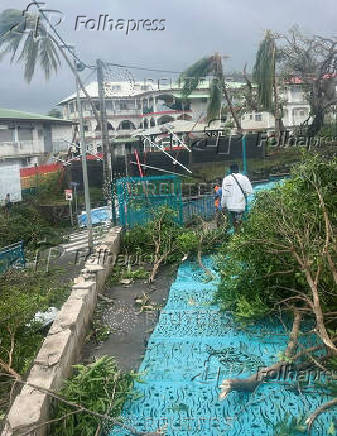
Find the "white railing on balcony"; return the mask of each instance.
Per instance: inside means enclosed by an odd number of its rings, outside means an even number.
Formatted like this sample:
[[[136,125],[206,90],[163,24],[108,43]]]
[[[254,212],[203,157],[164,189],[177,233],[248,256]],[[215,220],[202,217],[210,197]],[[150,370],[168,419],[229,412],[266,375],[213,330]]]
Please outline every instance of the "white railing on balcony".
[[[110,115],[125,115],[125,117],[133,115],[140,115],[142,114],[142,110],[133,108],[134,109],[115,109],[117,110],[107,108],[107,114]]]

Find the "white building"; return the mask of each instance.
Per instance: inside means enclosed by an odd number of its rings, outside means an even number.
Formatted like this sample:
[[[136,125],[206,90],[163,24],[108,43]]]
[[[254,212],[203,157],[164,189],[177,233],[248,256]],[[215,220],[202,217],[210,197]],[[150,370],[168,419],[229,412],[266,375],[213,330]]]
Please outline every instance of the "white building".
[[[15,165],[21,167],[33,166],[35,164],[46,163],[53,154],[62,150],[67,150],[72,139],[72,122],[68,120],[54,118],[42,115],[34,114],[13,110],[4,109],[0,108],[0,167]]]
[[[123,153],[124,147],[123,143],[130,142],[132,137],[143,131],[148,133],[158,131],[157,127],[183,120],[188,121],[192,124],[194,131],[202,131],[206,118],[210,92],[209,87],[211,78],[206,78],[199,85],[197,89],[191,93],[185,101],[181,97],[182,83],[174,82],[166,83],[126,82],[106,82],[105,87],[107,118],[107,126],[110,137],[120,144],[119,153]],[[289,84],[283,87],[280,96],[284,104],[284,113],[283,120],[285,128],[291,128],[304,122],[308,117],[310,108],[300,84]],[[96,120],[90,103],[81,92],[88,150],[94,153],[101,150],[101,132],[100,125]],[[242,130],[249,132],[271,130],[275,129],[275,121],[273,115],[267,112],[243,113],[241,120]],[[245,82],[238,82],[227,80],[227,89],[234,107],[240,109],[245,103]],[[63,117],[73,121],[76,125],[79,121],[75,93],[58,103],[63,109]],[[85,88],[99,112],[100,109],[97,82],[92,82]],[[228,106],[224,96],[222,102],[223,106]],[[233,122],[228,111],[228,120]]]
[[[155,127],[181,120],[193,122],[194,131],[198,130],[199,124],[203,126],[206,119],[209,96],[209,80],[205,79],[191,95],[184,102],[181,97],[181,84],[176,82],[161,84],[163,83],[125,82],[106,82],[105,87],[107,119],[107,125],[110,137],[121,143],[125,142],[139,131],[149,131]],[[82,92],[81,94],[85,123],[86,137],[89,150],[91,145],[95,150],[101,146],[101,135],[100,126],[95,119],[90,102],[89,103]],[[75,93],[59,103],[63,108],[63,117],[77,123],[79,119],[76,101]],[[92,82],[85,88],[99,112],[100,107],[99,103],[97,82]],[[241,100],[235,101],[236,91],[244,87],[245,83],[237,82],[227,82],[228,92],[232,95],[234,104],[239,104]],[[222,105],[227,105],[224,96]]]
[[[309,118],[310,108],[306,95],[300,84],[295,84],[289,83],[283,86],[279,96],[283,104],[283,115],[282,120],[285,128],[291,130],[295,127],[301,125]],[[241,116],[241,126],[244,131],[258,131],[271,130],[275,129],[275,119],[272,113],[260,111],[261,112],[256,112],[246,113]]]

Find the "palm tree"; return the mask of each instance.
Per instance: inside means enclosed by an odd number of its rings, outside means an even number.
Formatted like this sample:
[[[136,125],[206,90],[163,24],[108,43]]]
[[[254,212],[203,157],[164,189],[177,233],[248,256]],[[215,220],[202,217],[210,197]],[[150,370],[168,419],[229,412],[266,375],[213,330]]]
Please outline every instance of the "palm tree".
[[[270,30],[266,30],[264,39],[261,42],[256,55],[255,65],[253,71],[253,79],[256,83],[258,88],[258,100],[260,105],[266,110],[274,113],[275,119],[275,134],[277,138],[280,134],[281,122],[281,113],[278,95],[276,75],[276,58],[277,50],[275,42],[275,37]]]
[[[68,56],[65,50],[48,30],[48,24],[42,15],[31,14],[23,15],[22,11],[14,9],[6,9],[0,15],[0,60],[6,55],[10,55],[10,59],[11,63],[15,61],[24,63],[24,78],[29,84],[34,76],[38,63],[43,71],[47,81],[52,73],[56,73],[61,65],[60,53],[79,82],[81,89],[85,96],[91,104],[93,112],[99,123],[99,115],[96,108],[86,90],[80,78],[72,60]]]
[[[222,95],[224,94],[228,106],[235,123],[237,130],[241,131],[241,126],[240,121],[235,112],[228,92],[223,72],[221,56],[219,54],[215,54],[214,56],[202,58],[193,64],[181,74],[180,78],[183,82],[182,94],[183,98],[187,98],[199,85],[201,78],[212,74],[213,76],[210,86],[210,100],[207,109],[207,121],[210,121],[214,119],[221,119],[222,99]]]

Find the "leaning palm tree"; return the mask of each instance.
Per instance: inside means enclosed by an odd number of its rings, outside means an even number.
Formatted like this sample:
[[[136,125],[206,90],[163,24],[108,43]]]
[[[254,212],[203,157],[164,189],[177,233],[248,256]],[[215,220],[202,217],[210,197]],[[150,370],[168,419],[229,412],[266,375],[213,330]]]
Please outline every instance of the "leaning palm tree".
[[[202,78],[209,75],[213,75],[213,76],[210,86],[210,100],[207,109],[207,121],[221,118],[222,100],[222,95],[224,94],[227,104],[235,123],[237,130],[241,131],[241,126],[240,121],[235,112],[228,92],[223,72],[221,56],[219,54],[215,54],[214,56],[202,58],[193,64],[181,74],[180,79],[183,82],[182,93],[183,98],[187,98],[198,86]]]
[[[275,135],[278,137],[280,133],[281,123],[281,113],[278,95],[276,75],[276,58],[277,50],[275,42],[275,37],[270,30],[266,30],[264,39],[261,42],[258,51],[257,50],[255,65],[253,71],[253,80],[257,83],[258,97],[258,103],[266,110],[274,113],[275,119]]]
[[[56,73],[61,65],[60,54],[64,59],[78,81],[81,89],[85,96],[91,104],[93,112],[99,123],[99,115],[78,74],[73,62],[68,56],[64,48],[52,34],[49,30],[49,26],[47,20],[43,14],[31,14],[23,15],[22,11],[14,9],[6,9],[0,15],[0,60],[7,55],[10,55],[10,62],[24,63],[24,78],[30,84],[36,70],[37,64],[41,67],[47,81],[52,73]]]

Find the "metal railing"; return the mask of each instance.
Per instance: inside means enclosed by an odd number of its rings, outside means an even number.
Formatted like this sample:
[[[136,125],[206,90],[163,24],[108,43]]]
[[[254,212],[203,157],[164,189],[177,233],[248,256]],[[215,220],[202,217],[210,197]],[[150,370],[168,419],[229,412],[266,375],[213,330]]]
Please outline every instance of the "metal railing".
[[[0,273],[6,272],[9,268],[14,267],[25,267],[24,245],[23,240],[19,242],[5,247],[0,250]]]
[[[215,195],[205,195],[203,196],[188,197],[183,199],[183,214],[185,223],[190,220],[195,216],[200,216],[206,220],[210,220],[214,218],[216,213],[215,202]]]

